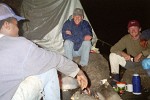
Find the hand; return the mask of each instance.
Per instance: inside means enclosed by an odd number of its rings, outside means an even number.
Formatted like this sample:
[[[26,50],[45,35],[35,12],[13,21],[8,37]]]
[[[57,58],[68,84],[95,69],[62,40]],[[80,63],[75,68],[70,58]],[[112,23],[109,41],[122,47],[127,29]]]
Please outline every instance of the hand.
[[[143,39],[140,40],[140,44],[143,48],[147,48],[148,44],[148,41]]]
[[[138,55],[134,57],[134,62],[139,62],[142,56],[142,53],[139,53]]]
[[[128,54],[124,52],[121,52],[122,57],[126,58],[125,59],[125,60],[130,61],[131,60],[131,56]]]
[[[77,79],[78,83],[82,90],[87,87],[88,83],[87,77],[85,75],[82,70],[80,70],[77,75]]]
[[[71,31],[67,30],[66,29],[66,34],[71,35],[72,35]]]
[[[88,41],[92,39],[92,36],[88,35],[87,34],[84,38],[85,41]]]

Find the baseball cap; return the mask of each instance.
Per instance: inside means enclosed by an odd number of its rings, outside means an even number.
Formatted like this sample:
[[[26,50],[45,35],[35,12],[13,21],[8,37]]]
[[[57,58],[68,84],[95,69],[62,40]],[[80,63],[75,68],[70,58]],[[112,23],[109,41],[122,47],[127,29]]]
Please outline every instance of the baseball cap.
[[[137,26],[140,27],[140,25],[138,21],[136,20],[132,20],[128,22],[128,28],[133,26]]]
[[[83,9],[79,8],[75,8],[74,13],[73,11],[73,16],[78,16],[76,15],[80,16],[84,16],[84,14]]]
[[[147,29],[143,31],[142,32],[140,35],[140,39],[147,40],[149,40],[150,38],[150,29]]]
[[[11,8],[7,5],[3,3],[0,3],[0,20],[2,20],[6,19],[10,17],[13,17],[17,19],[17,21],[24,20],[26,18],[18,16],[17,16]]]

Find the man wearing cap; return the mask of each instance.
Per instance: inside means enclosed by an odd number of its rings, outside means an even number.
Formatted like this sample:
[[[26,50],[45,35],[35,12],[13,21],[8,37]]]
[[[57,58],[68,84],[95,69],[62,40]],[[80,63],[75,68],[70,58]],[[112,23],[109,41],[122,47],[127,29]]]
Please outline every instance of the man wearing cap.
[[[78,68],[77,64],[76,64],[70,60],[56,53],[49,51],[43,50],[45,49],[40,48],[32,42],[22,37],[18,37],[18,30],[17,21],[25,19],[22,17],[20,17],[16,15],[15,14],[11,8],[5,4],[1,3],[0,4],[0,100],[39,100],[34,96],[38,94],[41,95],[41,92],[44,93],[43,100],[60,100],[60,91],[58,78],[57,74],[57,70],[65,74],[66,75],[73,77],[77,76],[77,79],[82,89],[87,87],[87,79],[83,72]],[[30,76],[35,76],[34,78],[32,77],[30,81],[32,81],[31,83],[37,86],[37,87],[33,89],[32,87],[36,87],[29,84],[28,85],[28,81],[25,81],[26,86],[22,85],[22,80],[24,83],[24,79],[28,78]],[[34,79],[38,79],[39,81],[34,80]],[[29,91],[23,91],[27,89]]]
[[[64,40],[64,44],[65,56],[68,58],[72,60],[73,58],[74,57],[81,56],[81,59],[79,64],[82,66],[87,66],[88,64],[89,57],[89,53],[91,48],[92,30],[91,26],[89,24],[86,20],[83,20],[84,16],[84,14],[83,9],[79,8],[76,8],[73,13],[72,18],[73,19],[68,19],[64,24],[62,30],[62,35]]]
[[[150,44],[150,29],[147,29],[143,31],[142,32],[140,35],[140,45],[144,48],[146,48],[150,45],[147,44]],[[145,71],[146,69],[146,73],[147,71],[149,78],[150,76],[150,53],[149,56],[142,61],[142,66]]]
[[[109,56],[109,57],[111,72],[112,79],[111,83],[112,87],[114,84],[115,86],[117,81],[120,81],[119,76],[119,65],[126,68],[126,69],[133,68],[134,68],[134,66],[142,65],[141,64],[141,60],[146,57],[150,54],[150,44],[145,48],[144,48],[140,45],[140,41],[139,37],[140,35],[141,27],[138,21],[136,20],[132,20],[130,21],[129,21],[128,25],[127,29],[128,27],[128,33],[130,33],[126,35],[119,40],[115,45],[111,47],[110,52],[111,52]]]

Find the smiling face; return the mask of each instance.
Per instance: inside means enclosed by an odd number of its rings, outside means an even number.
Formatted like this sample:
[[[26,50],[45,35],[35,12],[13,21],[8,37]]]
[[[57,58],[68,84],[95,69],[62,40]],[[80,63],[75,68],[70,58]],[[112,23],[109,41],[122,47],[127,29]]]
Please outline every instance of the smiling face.
[[[76,25],[79,25],[82,20],[83,20],[83,16],[78,15],[74,15],[76,16],[73,16],[73,19]]]
[[[132,26],[128,28],[128,32],[129,32],[132,38],[132,39],[136,40],[139,39],[139,34],[141,30],[142,29],[137,26]]]

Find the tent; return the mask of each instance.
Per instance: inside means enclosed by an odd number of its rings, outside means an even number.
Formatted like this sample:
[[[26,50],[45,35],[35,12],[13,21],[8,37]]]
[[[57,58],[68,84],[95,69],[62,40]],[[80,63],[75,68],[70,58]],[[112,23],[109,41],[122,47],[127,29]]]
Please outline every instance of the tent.
[[[31,40],[40,46],[48,50],[55,51],[61,54],[65,53],[64,52],[63,45],[63,41],[64,41],[62,37],[61,31],[63,24],[72,14],[74,9],[78,7],[79,8],[83,8],[79,0],[24,0],[22,1],[21,12],[22,16],[23,16],[29,21],[26,21],[23,25],[23,32],[24,30],[23,36],[24,36],[30,40]],[[93,32],[93,37],[92,42],[94,48],[95,46],[97,41],[97,37],[95,34],[94,29]],[[84,18],[89,21],[85,12]]]

